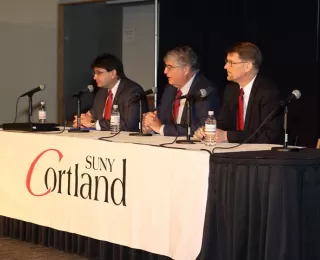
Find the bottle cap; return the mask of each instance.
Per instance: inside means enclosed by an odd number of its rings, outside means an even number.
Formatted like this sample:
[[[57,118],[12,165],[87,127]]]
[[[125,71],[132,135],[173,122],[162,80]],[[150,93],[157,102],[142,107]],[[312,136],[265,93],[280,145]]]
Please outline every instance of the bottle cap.
[[[114,110],[115,109],[118,108],[118,105],[113,105]]]
[[[214,115],[214,111],[208,111],[208,115],[210,116]]]
[[[46,102],[42,101],[39,103],[43,106],[45,103]]]

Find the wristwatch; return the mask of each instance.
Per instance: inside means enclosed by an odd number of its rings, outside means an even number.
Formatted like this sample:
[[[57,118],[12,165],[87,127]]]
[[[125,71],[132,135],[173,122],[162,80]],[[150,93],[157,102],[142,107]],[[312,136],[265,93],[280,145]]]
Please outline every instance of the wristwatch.
[[[96,121],[92,120],[91,123],[90,123],[92,128],[96,128]]]

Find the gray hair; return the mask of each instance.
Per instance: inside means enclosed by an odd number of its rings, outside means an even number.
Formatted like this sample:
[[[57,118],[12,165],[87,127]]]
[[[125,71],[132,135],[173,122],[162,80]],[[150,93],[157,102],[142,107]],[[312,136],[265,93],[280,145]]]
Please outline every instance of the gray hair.
[[[189,65],[192,71],[195,71],[200,69],[200,66],[198,57],[191,47],[187,46],[180,46],[168,51],[164,58],[164,61],[171,57],[175,58],[179,64],[180,65]]]

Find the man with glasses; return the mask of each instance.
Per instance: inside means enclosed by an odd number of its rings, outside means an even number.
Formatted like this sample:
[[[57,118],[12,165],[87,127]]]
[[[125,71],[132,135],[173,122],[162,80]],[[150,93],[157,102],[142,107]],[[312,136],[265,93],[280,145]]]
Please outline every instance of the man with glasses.
[[[91,110],[86,113],[81,115],[81,127],[92,127],[98,130],[110,130],[110,117],[113,105],[117,103],[120,113],[120,126],[122,131],[139,131],[139,103],[137,98],[137,94],[142,95],[144,92],[141,86],[135,82],[127,78],[125,75],[122,62],[116,57],[110,54],[102,54],[94,59],[91,66],[96,83],[99,89],[95,97]],[[143,106],[144,113],[148,111],[148,104],[144,99]],[[76,128],[77,122],[76,117],[72,125]]]
[[[253,135],[249,142],[252,143],[281,143],[283,126],[281,114],[276,112],[267,120],[265,125],[255,135],[254,133],[270,114],[270,113],[278,108],[280,103],[279,91],[274,83],[258,74],[262,60],[262,55],[260,49],[254,44],[247,42],[243,42],[233,45],[227,52],[227,56],[224,68],[227,72],[227,79],[232,82],[225,89],[222,106],[221,110],[217,119],[217,142],[222,142],[239,143],[243,142],[252,135]],[[202,138],[205,136],[203,127],[196,130],[195,137]]]
[[[165,65],[164,72],[168,79],[168,84],[166,87],[162,96],[160,104],[157,111],[144,114],[143,125],[143,131],[148,132],[152,131],[165,136],[181,136],[186,135],[186,125],[187,121],[186,110],[186,99],[178,99],[182,96],[200,93],[200,89],[205,89],[209,95],[203,98],[195,98],[192,103],[191,122],[191,134],[193,134],[196,129],[204,124],[210,110],[217,111],[218,109],[218,100],[215,86],[199,71],[199,62],[196,54],[189,46],[185,46],[181,47],[178,47],[168,52],[165,57],[164,60]]]

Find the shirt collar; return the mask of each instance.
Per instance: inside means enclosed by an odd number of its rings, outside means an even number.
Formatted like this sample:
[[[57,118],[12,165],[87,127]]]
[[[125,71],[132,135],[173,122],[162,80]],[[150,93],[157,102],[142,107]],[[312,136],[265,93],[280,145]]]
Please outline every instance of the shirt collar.
[[[255,81],[256,75],[247,85],[243,87],[244,95],[250,95],[251,90],[253,85],[254,79]]]
[[[113,85],[115,86],[111,88],[111,89],[113,96],[114,97],[116,93],[119,86],[121,80],[119,79],[115,85]]]
[[[188,82],[180,89],[182,93],[182,95],[187,95],[189,91],[194,79],[196,75],[196,73],[191,77],[193,78],[190,78]]]

